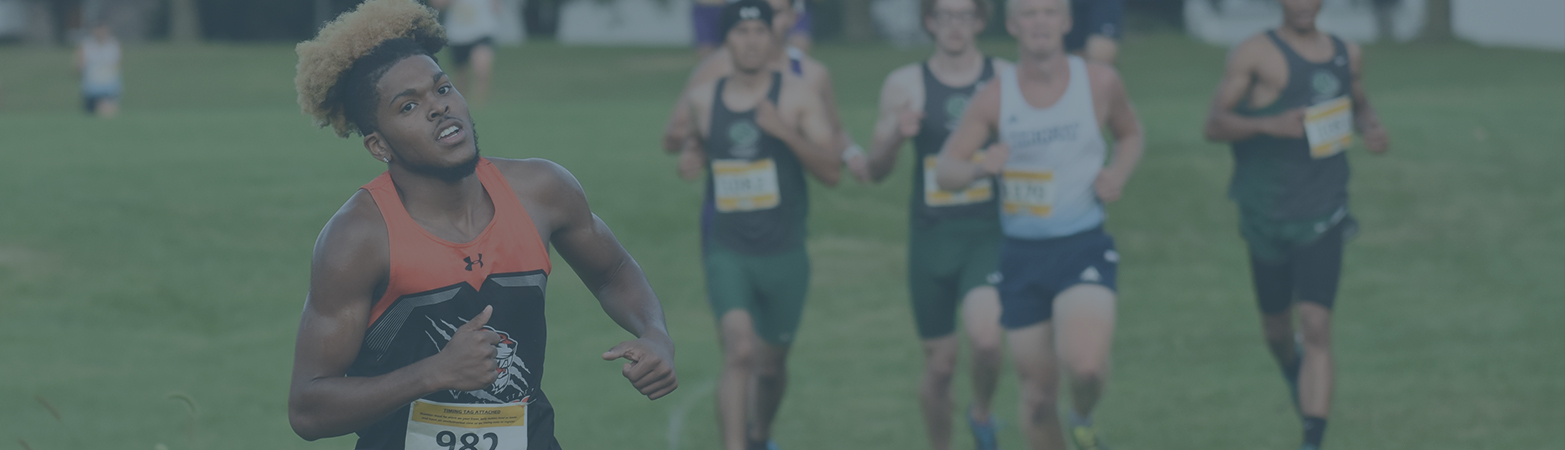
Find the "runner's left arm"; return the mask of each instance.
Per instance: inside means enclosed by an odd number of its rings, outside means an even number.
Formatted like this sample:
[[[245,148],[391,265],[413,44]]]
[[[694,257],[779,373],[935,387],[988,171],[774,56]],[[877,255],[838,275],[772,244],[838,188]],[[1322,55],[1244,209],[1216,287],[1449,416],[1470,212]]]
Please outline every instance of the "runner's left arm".
[[[1354,108],[1355,128],[1364,138],[1367,149],[1373,153],[1380,154],[1389,150],[1389,137],[1382,125],[1375,110],[1371,104],[1362,83],[1362,50],[1358,45],[1349,43],[1348,48],[1350,59],[1350,68],[1352,79],[1352,96]]]
[[[1131,103],[1122,80],[1115,70],[1105,65],[1096,67],[1103,82],[1094,84],[1105,86],[1110,103],[1106,124],[1115,139],[1111,162],[1101,171],[1094,183],[1094,188],[1100,200],[1104,202],[1113,202],[1120,198],[1124,186],[1140,161],[1144,150],[1144,139],[1142,127]]]
[[[667,330],[661,305],[640,266],[622,246],[605,223],[591,212],[581,185],[567,170],[551,162],[539,161],[547,166],[541,175],[549,179],[537,183],[539,190],[536,197],[548,205],[549,240],[599,301],[605,312],[620,326],[639,339],[622,342],[602,355],[605,360],[628,359],[621,372],[639,392],[652,399],[663,397],[677,388],[674,360],[674,346]]]

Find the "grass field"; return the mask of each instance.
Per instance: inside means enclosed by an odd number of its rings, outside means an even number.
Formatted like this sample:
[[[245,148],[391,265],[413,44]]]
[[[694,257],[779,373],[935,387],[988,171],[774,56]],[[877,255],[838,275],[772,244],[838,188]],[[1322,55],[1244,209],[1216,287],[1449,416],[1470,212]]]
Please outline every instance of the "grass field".
[[[293,51],[287,45],[139,46],[127,48],[125,114],[112,122],[82,116],[66,50],[0,47],[0,405],[0,449],[212,449],[351,448],[352,437],[306,443],[289,431],[285,408],[293,344],[315,233],[355,188],[384,170],[358,144],[312,128],[293,102]],[[1331,449],[1565,449],[1565,102],[1565,58],[1558,54],[1448,46],[1368,46],[1366,82],[1393,139],[1393,153],[1380,159],[1354,150],[1353,205],[1364,231],[1350,246],[1335,325],[1339,382],[1327,445]],[[677,346],[681,390],[655,403],[637,395],[599,354],[625,337],[560,262],[550,296],[551,338],[545,387],[559,410],[558,436],[568,449],[705,449],[717,447],[712,391],[719,367],[715,332],[702,288],[695,228],[699,185],[676,181],[673,160],[656,150],[664,115],[694,58],[683,50],[581,49],[542,44],[500,51],[494,100],[474,112],[488,156],[550,158],[574,171],[594,207],[641,263],[663,301]],[[1204,142],[1199,131],[1225,52],[1175,36],[1131,36],[1120,66],[1148,132],[1147,157],[1108,221],[1124,256],[1113,382],[1097,420],[1119,449],[1294,449],[1300,432],[1280,377],[1263,349],[1233,207],[1222,195],[1231,166],[1226,148]],[[775,430],[785,449],[926,449],[915,394],[921,362],[904,285],[908,169],[899,170],[884,186],[813,187],[810,242],[815,279],[792,361],[792,386]],[[816,52],[833,69],[846,124],[866,144],[880,82],[888,71],[927,51],[829,45]],[[1015,424],[1016,384],[1008,370],[996,409],[1002,421]],[[1008,424],[1000,437],[1005,448],[1021,448],[1020,433]],[[966,381],[959,379],[958,405],[967,404]],[[994,42],[997,55],[1013,55],[1010,44]]]

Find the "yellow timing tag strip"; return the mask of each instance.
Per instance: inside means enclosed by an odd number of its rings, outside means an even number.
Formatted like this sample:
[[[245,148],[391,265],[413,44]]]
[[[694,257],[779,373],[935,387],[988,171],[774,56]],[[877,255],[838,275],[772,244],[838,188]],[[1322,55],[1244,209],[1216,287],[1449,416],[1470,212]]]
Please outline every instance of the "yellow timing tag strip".
[[[1352,103],[1349,97],[1344,96],[1307,108],[1306,113],[1305,126],[1307,139],[1309,143],[1311,156],[1316,159],[1329,157],[1341,152],[1353,143],[1353,124]]]
[[[1052,204],[1054,199],[1053,172],[1049,171],[1007,170],[1002,176],[1005,192],[1002,208],[1006,214],[1020,214],[1024,213],[1040,217],[1048,217],[1052,212]]]
[[[521,403],[505,404],[453,404],[418,400],[413,403],[409,416],[404,447],[408,450],[499,449],[526,449],[528,445],[527,416],[527,404]]]
[[[781,203],[776,170],[774,161],[768,158],[754,161],[740,160],[712,160],[712,168],[717,211],[722,212],[739,212],[771,209]]]

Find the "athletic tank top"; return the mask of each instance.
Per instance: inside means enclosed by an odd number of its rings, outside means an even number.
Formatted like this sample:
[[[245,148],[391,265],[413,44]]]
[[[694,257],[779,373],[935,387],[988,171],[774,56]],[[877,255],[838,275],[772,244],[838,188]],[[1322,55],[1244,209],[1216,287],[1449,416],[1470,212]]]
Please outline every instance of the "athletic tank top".
[[[709,196],[703,199],[702,209],[699,221],[700,230],[704,244],[706,239],[710,237],[711,233],[711,225],[717,211],[715,207],[714,200]],[[803,76],[803,59],[805,56],[804,52],[793,46],[786,47],[786,53],[789,58],[789,69],[791,73],[802,78]]]
[[[1309,107],[1307,128],[1312,128],[1317,141],[1313,146],[1310,138],[1283,138],[1267,135],[1258,135],[1232,144],[1235,166],[1229,194],[1241,207],[1251,209],[1273,220],[1312,220],[1333,214],[1346,206],[1349,169],[1346,155],[1333,145],[1343,139],[1351,143],[1352,131],[1351,74],[1346,46],[1339,38],[1331,36],[1335,55],[1323,63],[1309,62],[1299,55],[1272,30],[1266,34],[1284,55],[1288,66],[1288,82],[1275,102],[1263,108],[1251,108],[1249,98],[1242,100],[1235,113],[1251,117],[1272,116],[1294,108]]]
[[[1068,56],[1069,80],[1063,96],[1052,106],[1036,108],[1027,103],[1020,89],[1015,68],[998,72],[1002,93],[999,138],[1009,146],[1010,154],[1002,172],[1003,195],[1001,214],[1002,227],[1006,236],[1024,239],[1042,239],[1070,235],[1099,226],[1104,220],[1104,210],[1092,185],[1105,163],[1105,145],[1096,115],[1085,62],[1077,56]]]
[[[492,36],[498,29],[498,20],[495,13],[495,0],[454,0],[442,15],[448,39],[452,45],[462,45],[474,43],[484,38]]]
[[[978,88],[994,77],[992,58],[984,57],[981,75],[971,84],[958,87],[947,86],[936,79],[927,62],[920,64],[924,89],[924,102],[923,115],[918,134],[912,139],[915,152],[911,213],[914,221],[926,224],[949,218],[972,218],[995,219],[998,194],[994,192],[995,180],[988,178],[978,180],[965,189],[958,191],[945,191],[939,189],[934,176],[934,163],[949,136],[957,128],[969,102]]]
[[[764,132],[755,122],[755,110],[740,112],[730,111],[722,99],[728,77],[723,77],[716,85],[709,131],[705,141],[708,169],[706,197],[713,200],[714,213],[710,238],[717,244],[740,253],[761,255],[777,253],[803,244],[808,206],[807,193],[802,165],[793,152],[784,142]],[[774,71],[767,97],[776,105],[780,93],[782,74]]]
[[[485,327],[501,336],[497,358],[499,377],[490,387],[472,391],[445,390],[432,393],[359,431],[358,449],[430,449],[474,442],[477,448],[526,448],[544,450],[555,448],[552,407],[541,389],[546,339],[544,308],[546,282],[551,269],[549,254],[530,217],[498,169],[482,158],[475,171],[494,204],[495,216],[478,237],[467,243],[452,243],[432,235],[408,216],[388,172],[363,186],[379,207],[389,235],[390,267],[387,289],[373,304],[369,324],[358,355],[347,375],[369,377],[385,374],[439,353],[460,326],[489,306],[495,308]]]
[[[121,82],[120,70],[121,50],[119,43],[113,39],[101,42],[90,36],[83,40],[81,45],[83,61],[82,89],[89,93],[113,93],[119,89]]]

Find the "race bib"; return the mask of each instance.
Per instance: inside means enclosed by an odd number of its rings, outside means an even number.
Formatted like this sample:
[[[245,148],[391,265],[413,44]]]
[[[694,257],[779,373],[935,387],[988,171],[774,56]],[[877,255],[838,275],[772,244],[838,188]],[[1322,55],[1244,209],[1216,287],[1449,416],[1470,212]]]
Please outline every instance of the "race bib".
[[[937,156],[931,155],[924,159],[924,197],[926,205],[934,207],[963,205],[988,201],[993,197],[993,183],[990,178],[985,177],[975,181],[965,189],[957,192],[941,190],[936,180],[936,164]],[[981,162],[982,154],[978,154],[977,160]]]
[[[413,403],[408,421],[405,445],[406,450],[526,450],[528,444],[527,419],[527,403],[499,404],[456,404],[432,402],[420,399]]]
[[[1305,129],[1311,156],[1316,159],[1326,158],[1341,152],[1352,143],[1353,125],[1352,103],[1349,97],[1345,96],[1309,107],[1306,111]]]
[[[1037,170],[1007,169],[1002,175],[1002,181],[1005,189],[1002,205],[1003,210],[1007,215],[1026,214],[1042,218],[1047,217],[1051,214],[1055,195],[1055,189],[1052,171]]]
[[[712,169],[716,202],[716,209],[720,212],[740,212],[762,210],[774,208],[779,204],[780,198],[775,163],[771,158],[757,160],[713,160]]]

